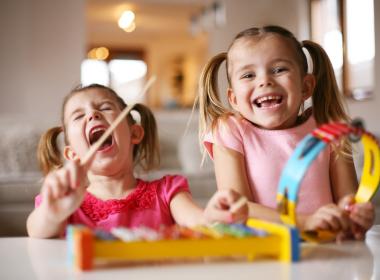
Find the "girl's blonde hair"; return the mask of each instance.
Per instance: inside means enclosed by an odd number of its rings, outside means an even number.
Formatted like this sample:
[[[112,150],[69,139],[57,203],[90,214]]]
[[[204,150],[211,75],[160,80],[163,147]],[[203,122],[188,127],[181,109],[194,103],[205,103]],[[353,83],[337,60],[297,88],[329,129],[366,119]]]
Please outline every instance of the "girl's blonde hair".
[[[64,132],[64,141],[67,146],[69,143],[66,134],[66,128],[64,120],[64,111],[67,103],[75,94],[93,89],[103,90],[110,94],[117,102],[121,111],[127,106],[121,97],[120,98],[116,92],[110,88],[99,84],[93,84],[86,86],[79,86],[72,90],[64,99],[61,111],[61,120],[62,126],[53,127],[46,131],[41,137],[38,145],[37,156],[40,168],[44,175],[47,175],[50,171],[63,167],[63,161],[62,154],[59,148],[58,141],[58,137],[61,132]],[[134,164],[141,166],[146,171],[158,166],[160,160],[157,127],[155,118],[151,110],[146,106],[142,104],[134,104],[133,111],[139,112],[140,118],[140,123],[145,132],[142,141],[138,144],[134,146],[133,155]],[[126,119],[130,125],[136,123],[136,122],[129,113]]]
[[[205,134],[209,129],[214,130],[220,117],[225,117],[233,113],[232,109],[227,108],[222,104],[218,90],[218,72],[222,63],[226,60],[226,73],[229,86],[231,88],[231,80],[228,71],[228,52],[238,39],[262,37],[271,34],[280,36],[289,40],[294,48],[297,60],[303,76],[307,74],[308,70],[307,58],[302,48],[308,49],[313,65],[312,73],[315,77],[317,83],[312,96],[313,111],[314,117],[318,125],[333,121],[341,121],[348,122],[350,119],[344,107],[342,96],[339,91],[332,65],[328,56],[322,47],[316,43],[308,40],[299,42],[291,32],[284,28],[277,26],[265,26],[261,28],[250,28],[239,33],[234,39],[227,52],[220,53],[210,59],[203,69],[200,79],[200,86],[198,99],[200,116],[199,121],[199,139],[201,144]]]

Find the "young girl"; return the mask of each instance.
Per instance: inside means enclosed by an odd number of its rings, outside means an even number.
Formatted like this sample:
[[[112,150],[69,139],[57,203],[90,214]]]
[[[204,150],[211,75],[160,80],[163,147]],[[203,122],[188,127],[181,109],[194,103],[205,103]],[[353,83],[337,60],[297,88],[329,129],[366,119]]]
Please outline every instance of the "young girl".
[[[123,100],[110,88],[95,84],[75,89],[65,98],[62,109],[62,127],[56,127],[47,131],[41,139],[38,153],[40,165],[46,177],[41,190],[41,194],[36,197],[36,207],[27,220],[27,229],[29,236],[41,238],[59,237],[63,235],[66,224],[83,224],[92,228],[99,228],[109,230],[116,226],[132,227],[141,225],[157,229],[162,225],[179,224],[189,226],[217,221],[230,222],[246,218],[248,207],[242,207],[233,213],[227,209],[241,196],[233,192],[218,192],[213,196],[204,210],[195,205],[191,198],[186,178],[179,176],[167,176],[152,182],[143,181],[134,176],[134,164],[140,164],[148,171],[158,161],[158,146],[156,125],[154,117],[150,110],[142,104],[135,105],[133,109],[140,114],[140,125],[130,115],[116,127],[112,134],[98,150],[86,166],[80,164],[92,144],[96,142],[126,106]],[[57,138],[60,132],[64,133],[65,145],[63,155],[69,163],[63,166],[57,143]]]
[[[279,221],[279,214],[275,211],[277,187],[282,170],[297,144],[318,125],[332,121],[348,121],[349,118],[343,106],[343,102],[337,86],[332,66],[326,53],[319,45],[311,41],[300,42],[286,29],[276,26],[266,26],[262,28],[251,28],[243,31],[236,36],[227,52],[219,54],[212,58],[205,67],[200,80],[199,108],[200,112],[200,141],[204,141],[206,149],[214,161],[218,190],[235,190],[249,199],[249,216],[275,221]],[[371,203],[357,204],[350,206],[350,211],[346,211],[345,206],[351,205],[357,186],[357,181],[349,145],[347,142],[339,146],[328,149],[316,159],[306,175],[300,189],[297,207],[299,228],[306,230],[324,229],[349,232],[351,227],[356,238],[362,238],[366,230],[374,223],[374,208]],[[227,98],[232,109],[225,108],[219,98],[217,81],[218,69],[225,59],[228,84]],[[304,50],[309,52],[312,62],[312,74],[308,73],[308,63]],[[304,110],[304,103],[310,96],[312,100],[312,109]]]

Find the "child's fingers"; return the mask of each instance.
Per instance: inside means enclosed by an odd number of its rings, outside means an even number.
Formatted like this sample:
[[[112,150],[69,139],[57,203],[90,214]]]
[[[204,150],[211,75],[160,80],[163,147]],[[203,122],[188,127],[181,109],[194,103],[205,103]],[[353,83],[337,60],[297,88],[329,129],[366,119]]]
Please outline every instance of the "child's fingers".
[[[227,210],[220,209],[216,208],[214,208],[209,211],[210,222],[216,222],[229,223],[233,221],[233,215]]]
[[[232,213],[232,218],[233,222],[243,222],[247,220],[248,216],[248,208],[247,199],[243,196],[242,196],[232,204],[229,209],[229,212]]]
[[[59,187],[58,185],[60,184],[57,178],[56,173],[51,173],[46,176],[44,183],[44,189],[46,189],[46,192],[49,193],[51,201],[59,197]]]
[[[58,197],[62,197],[66,195],[70,190],[70,173],[68,169],[67,168],[63,168],[59,170],[58,170],[56,174],[57,175],[57,179],[59,183],[58,186]]]
[[[366,230],[362,227],[359,225],[355,223],[352,223],[351,226],[351,238],[353,238],[357,240],[362,240],[364,238]]]
[[[334,205],[328,205],[328,206],[321,208],[319,212],[317,214],[318,219],[322,220],[321,224],[324,227],[320,229],[326,229],[334,231],[347,230],[349,229],[350,225],[349,217],[348,216],[345,212],[345,211]]]
[[[240,210],[236,212],[232,213],[231,214],[229,223],[230,222],[245,222],[248,218],[248,207],[245,207]]]
[[[341,209],[345,210],[351,205],[355,202],[354,195],[352,194],[348,194],[350,195],[347,195],[340,199],[339,203],[338,201],[338,205]]]
[[[363,215],[365,216],[356,215],[352,214],[353,215],[350,215],[351,220],[356,224],[363,228],[367,230],[372,226],[374,221],[374,217],[373,215],[367,216]]]
[[[70,181],[69,172],[66,168],[62,168],[62,169],[52,173],[48,176],[47,181],[50,186],[50,189],[52,193],[54,199],[60,198],[64,196],[69,192],[70,188]]]
[[[369,202],[365,203],[354,204],[350,213],[350,217],[353,222],[366,230],[368,230],[373,224],[375,217],[375,212],[373,204]]]
[[[330,230],[335,231],[339,231],[342,227],[340,221],[338,217],[333,214],[336,214],[329,211],[324,213],[323,214],[321,217],[323,220],[326,225],[327,223],[327,229]]]
[[[54,200],[54,199],[51,188],[50,184],[45,179],[44,184],[41,191],[42,199],[42,201],[46,201],[47,205],[51,205]]]
[[[238,198],[238,194],[235,192],[231,190],[219,190],[214,197],[215,198],[217,207],[220,209],[226,210],[230,208],[237,199]]]
[[[357,213],[363,215],[367,215],[369,213],[374,211],[374,205],[372,203],[368,202],[364,203],[362,203],[354,204],[351,211],[354,213]]]
[[[321,230],[331,230],[331,228],[328,222],[326,221],[322,218],[320,219],[319,219],[313,223],[313,225],[309,228],[307,229],[314,230],[316,229]]]
[[[69,162],[66,167],[68,171],[69,174],[70,186],[71,189],[75,189],[81,186],[83,179],[82,180],[83,174],[83,167],[80,166],[80,164],[79,160],[74,161],[70,162]]]
[[[221,190],[214,194],[214,195],[210,200],[208,205],[209,205],[207,213],[209,223],[210,222],[221,222],[228,223],[233,221],[234,219],[233,214],[229,210],[231,206],[236,200],[236,198],[235,193],[229,190]]]

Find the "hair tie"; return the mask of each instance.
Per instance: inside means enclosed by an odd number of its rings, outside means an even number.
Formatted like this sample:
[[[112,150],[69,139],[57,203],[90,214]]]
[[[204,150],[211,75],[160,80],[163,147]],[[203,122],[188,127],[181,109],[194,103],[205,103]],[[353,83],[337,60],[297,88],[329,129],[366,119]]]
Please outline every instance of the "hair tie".
[[[307,73],[310,74],[314,73],[313,72],[313,61],[309,51],[308,50],[304,43],[306,41],[302,41],[301,43],[300,41],[301,47],[301,48],[306,58],[307,69]]]

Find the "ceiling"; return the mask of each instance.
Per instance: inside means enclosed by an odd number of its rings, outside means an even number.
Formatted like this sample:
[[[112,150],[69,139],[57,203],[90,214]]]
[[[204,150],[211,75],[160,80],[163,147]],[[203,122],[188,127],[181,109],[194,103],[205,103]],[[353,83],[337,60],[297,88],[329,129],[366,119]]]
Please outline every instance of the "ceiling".
[[[168,36],[189,36],[190,32],[190,21],[191,17],[201,12],[203,7],[213,2],[210,0],[135,0],[131,1],[113,0],[86,0],[86,22],[88,41],[94,41],[98,43],[103,37],[109,44],[113,40],[117,41],[121,37],[127,37],[131,40],[141,38],[153,38]],[[127,9],[132,10],[136,15],[136,28],[134,32],[130,33],[126,33],[117,26],[117,22],[122,12]]]

